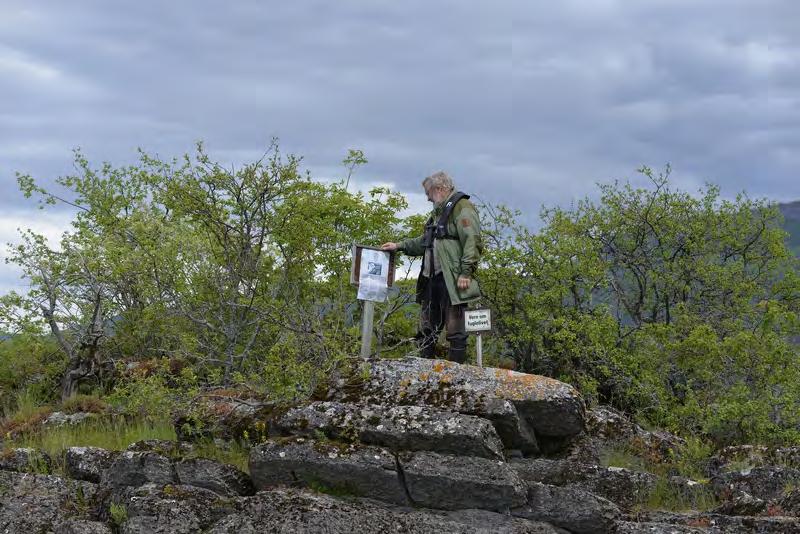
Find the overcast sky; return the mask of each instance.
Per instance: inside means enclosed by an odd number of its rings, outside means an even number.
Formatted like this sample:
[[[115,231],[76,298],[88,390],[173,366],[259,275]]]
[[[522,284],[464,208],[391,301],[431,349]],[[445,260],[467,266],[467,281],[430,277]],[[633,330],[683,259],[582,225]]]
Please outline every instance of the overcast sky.
[[[40,213],[16,191],[15,171],[31,174],[45,182],[72,170],[72,149],[79,146],[92,162],[133,163],[137,146],[166,158],[186,153],[201,139],[216,159],[233,163],[251,160],[278,136],[283,150],[301,155],[313,176],[327,178],[342,176],[340,163],[349,148],[362,148],[371,162],[357,176],[360,187],[383,182],[411,195],[413,205],[423,207],[418,183],[435,169],[450,171],[460,188],[481,198],[537,213],[541,205],[564,205],[596,191],[595,182],[632,177],[637,166],[673,164],[675,186],[696,191],[706,180],[720,185],[726,197],[743,191],[781,201],[800,200],[800,30],[800,3],[795,0],[700,0],[422,1],[344,0],[279,2],[257,1],[36,1],[0,0],[0,241],[14,240],[17,226],[32,226],[55,236],[67,227],[68,213]],[[0,266],[0,294],[21,284],[12,267]]]

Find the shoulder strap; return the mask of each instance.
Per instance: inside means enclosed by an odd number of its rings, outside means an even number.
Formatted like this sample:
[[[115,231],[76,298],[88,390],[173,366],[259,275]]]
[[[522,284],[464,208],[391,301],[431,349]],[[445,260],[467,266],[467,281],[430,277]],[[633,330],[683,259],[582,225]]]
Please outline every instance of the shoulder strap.
[[[448,235],[447,230],[447,222],[454,208],[459,201],[463,199],[469,199],[470,196],[458,190],[453,196],[444,206],[436,226],[436,237],[440,239],[456,239],[456,237]]]

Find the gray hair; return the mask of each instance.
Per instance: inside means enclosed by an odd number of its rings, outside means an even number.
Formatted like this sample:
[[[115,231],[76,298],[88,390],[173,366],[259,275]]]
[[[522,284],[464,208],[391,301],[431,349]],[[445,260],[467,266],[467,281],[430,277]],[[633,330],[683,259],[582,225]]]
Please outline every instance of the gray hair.
[[[455,188],[452,178],[446,173],[442,171],[438,171],[427,177],[423,180],[422,185],[426,190],[430,187],[440,188],[446,191],[453,191]]]

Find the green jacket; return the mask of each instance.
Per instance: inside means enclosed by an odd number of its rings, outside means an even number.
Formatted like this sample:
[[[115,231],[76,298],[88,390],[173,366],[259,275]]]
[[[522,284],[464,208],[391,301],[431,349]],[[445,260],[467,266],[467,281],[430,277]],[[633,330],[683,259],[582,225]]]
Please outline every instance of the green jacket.
[[[447,224],[447,235],[459,237],[456,239],[435,239],[434,244],[435,253],[441,265],[444,279],[452,304],[456,305],[476,301],[482,295],[475,275],[483,248],[481,236],[479,216],[475,207],[468,199],[462,199],[454,207]],[[425,254],[424,235],[414,238],[410,238],[399,243],[399,250],[410,256],[421,256]],[[464,290],[458,289],[456,281],[460,275],[471,278],[470,286]],[[432,222],[437,221],[445,204],[455,193],[435,208],[431,214]],[[418,301],[425,295],[420,295],[420,284],[418,284]],[[424,277],[420,274],[421,283]]]

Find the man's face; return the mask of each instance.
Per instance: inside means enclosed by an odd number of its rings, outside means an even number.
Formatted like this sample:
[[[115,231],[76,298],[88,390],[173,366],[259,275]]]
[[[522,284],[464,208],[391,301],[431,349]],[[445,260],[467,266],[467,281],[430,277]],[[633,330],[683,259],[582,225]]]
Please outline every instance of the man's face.
[[[425,189],[426,196],[429,201],[433,203],[438,203],[442,201],[446,198],[445,194],[441,188],[434,186],[430,186]]]

